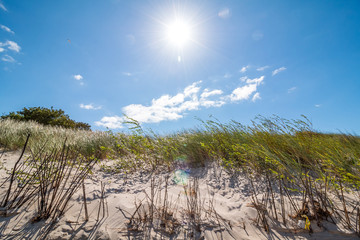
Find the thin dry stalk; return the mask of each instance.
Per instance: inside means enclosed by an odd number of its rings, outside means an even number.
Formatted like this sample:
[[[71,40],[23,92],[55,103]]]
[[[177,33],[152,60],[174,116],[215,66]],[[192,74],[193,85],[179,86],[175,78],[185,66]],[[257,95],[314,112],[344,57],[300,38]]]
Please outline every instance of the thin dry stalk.
[[[154,216],[154,205],[155,189],[155,179],[153,176],[151,179],[151,184],[150,189],[151,187],[150,196],[150,217],[149,215],[150,219],[150,224],[152,224]]]
[[[306,177],[307,175],[306,180],[306,184],[307,182],[306,186],[308,190],[308,194],[312,208],[313,212],[315,216],[316,222],[317,220],[317,225],[320,226],[320,222],[317,210],[316,211],[317,207],[315,206],[315,202],[313,194],[313,189],[311,180],[309,176],[307,174]]]
[[[360,229],[359,222],[359,208],[357,208],[357,210],[355,222],[355,232],[360,238],[359,229]]]
[[[62,150],[59,152],[55,150],[49,154],[45,153],[44,155],[40,154],[37,156],[41,157],[40,161],[40,165],[36,165],[36,158],[34,161],[36,169],[36,175],[39,179],[38,206],[38,211],[37,215],[32,221],[37,221],[51,217],[52,221],[56,220],[64,213],[68,203],[75,192],[80,188],[82,183],[96,162],[96,159],[86,159],[70,152],[69,148],[64,144]]]
[[[143,205],[141,201],[139,206],[135,201],[136,210],[131,217],[129,222],[128,229],[132,231],[141,231],[150,230],[146,233],[150,234],[152,228],[159,229],[164,232],[170,235],[174,233],[179,224],[175,217],[175,213],[177,208],[176,202],[172,207],[169,201],[168,190],[168,182],[169,176],[165,176],[165,181],[164,194],[162,194],[162,188],[161,184],[162,180],[156,181],[155,176],[151,178],[150,187],[150,195],[145,191],[147,205]]]
[[[136,208],[134,212],[130,218],[129,223],[129,228],[133,229],[133,225],[136,224],[137,221],[136,220],[135,216],[138,212],[141,206],[142,206],[142,202],[141,200],[138,206],[135,199],[135,204]]]
[[[84,180],[82,182],[83,195],[84,203],[85,217],[85,221],[88,221],[89,219],[87,206],[87,202],[85,189]]]
[[[30,136],[30,134],[28,134],[27,138],[20,156],[18,160],[16,162],[12,171],[12,173],[10,179],[10,183],[6,194],[1,205],[3,207],[5,207],[7,205],[11,191],[13,182],[14,181],[14,177],[17,169],[17,167],[22,158],[28,143]]]
[[[186,188],[184,185],[184,190],[186,198],[186,203],[187,207],[186,212],[185,212],[188,219],[189,220],[190,228],[193,232],[190,234],[193,235],[197,232],[201,232],[201,221],[202,207],[200,195],[198,179],[194,178],[188,185]]]
[[[282,181],[283,183],[284,188],[283,189],[285,193],[289,200],[289,201],[295,212],[298,212],[298,209],[293,198],[289,192],[289,191],[286,186],[284,180]]]
[[[275,218],[278,222],[277,212],[276,211],[275,199],[273,191],[271,182],[267,173],[266,175],[268,182],[268,186],[270,190],[271,194],[272,206],[273,217],[275,214]]]
[[[99,221],[99,218],[101,210],[102,208],[102,214],[103,212],[102,219],[105,217],[105,211],[106,213],[105,208],[106,208],[105,203],[105,182],[104,184],[101,180],[101,190],[99,204],[98,212],[96,221]]]
[[[280,195],[280,201],[281,205],[282,217],[284,225],[286,226],[285,208],[284,197],[283,192],[283,188],[281,179],[279,179],[279,183]]]
[[[346,207],[346,203],[345,198],[343,193],[343,189],[342,182],[341,179],[339,182],[341,194],[342,203],[343,205],[343,209],[345,214],[346,222],[348,226],[349,229],[352,229],[350,220],[348,212]]]
[[[256,223],[259,224],[259,220],[260,221],[263,227],[266,232],[269,232],[269,226],[266,219],[267,210],[266,209],[267,202],[270,201],[269,198],[270,190],[268,186],[268,190],[266,193],[263,197],[261,203],[259,201],[257,197],[256,189],[252,178],[250,177],[249,176],[251,186],[252,188],[251,194],[252,204],[255,209],[256,209],[258,214],[257,213]]]

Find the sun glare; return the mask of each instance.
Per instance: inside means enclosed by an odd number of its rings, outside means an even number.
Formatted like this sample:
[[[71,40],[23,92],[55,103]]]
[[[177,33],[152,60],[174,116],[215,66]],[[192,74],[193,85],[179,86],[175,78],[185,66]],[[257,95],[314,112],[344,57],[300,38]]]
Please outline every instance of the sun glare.
[[[182,47],[190,40],[191,36],[191,29],[189,25],[185,22],[183,21],[177,20],[171,24],[167,26],[167,38],[169,42],[177,47]]]

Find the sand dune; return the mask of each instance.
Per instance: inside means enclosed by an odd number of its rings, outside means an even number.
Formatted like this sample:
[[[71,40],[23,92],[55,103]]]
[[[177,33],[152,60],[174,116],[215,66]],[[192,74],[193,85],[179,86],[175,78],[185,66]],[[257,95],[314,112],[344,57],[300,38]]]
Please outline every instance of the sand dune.
[[[38,239],[42,237],[46,239],[352,239],[357,238],[354,232],[346,229],[340,223],[334,224],[324,219],[318,227],[315,220],[311,221],[312,234],[304,228],[305,221],[294,219],[286,215],[286,227],[282,222],[279,192],[274,188],[275,202],[277,211],[278,221],[273,218],[265,217],[270,231],[266,232],[261,221],[256,221],[259,217],[253,199],[250,181],[244,174],[230,174],[215,163],[204,167],[188,169],[180,168],[170,172],[157,170],[157,174],[152,171],[139,171],[135,173],[106,173],[96,166],[93,174],[85,180],[86,197],[89,220],[85,221],[83,192],[80,188],[72,197],[63,216],[53,223],[49,221],[32,222],[36,209],[36,204],[25,206],[19,211],[11,216],[0,215],[0,239]],[[11,169],[18,158],[20,152],[7,152],[0,158],[3,165],[0,171],[1,183],[7,176],[5,169]],[[2,199],[7,189],[6,184],[0,188]],[[265,188],[259,178],[257,189]],[[347,194],[348,199],[355,198],[355,194]],[[290,211],[290,203],[286,202],[285,207]],[[263,194],[257,194],[257,199],[262,199]],[[106,161],[106,165],[111,165],[112,161]],[[101,184],[105,186],[101,194]],[[49,228],[49,233],[42,235]]]

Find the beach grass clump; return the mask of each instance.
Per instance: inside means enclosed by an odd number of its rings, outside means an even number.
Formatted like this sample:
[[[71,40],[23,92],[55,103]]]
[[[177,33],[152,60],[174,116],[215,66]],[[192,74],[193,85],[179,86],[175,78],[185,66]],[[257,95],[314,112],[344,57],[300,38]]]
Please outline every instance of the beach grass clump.
[[[153,170],[166,168],[164,169],[172,170],[180,164],[189,167],[195,167],[204,166],[206,162],[210,160],[210,156],[207,151],[207,149],[202,146],[203,138],[208,136],[205,136],[198,130],[192,130],[166,135],[159,135],[150,130],[150,131],[143,130],[138,122],[132,120],[131,124],[133,125],[130,129],[130,133],[114,133],[110,132],[114,143],[112,144],[113,148],[104,148],[105,151],[109,153],[107,157],[115,159],[116,162],[112,170],[125,170],[129,172],[134,172],[141,169]]]
[[[75,193],[80,189],[81,185],[84,187],[84,181],[92,172],[93,167],[99,161],[93,157],[85,157],[74,149],[66,145],[66,138],[63,142],[63,146],[61,149],[55,148],[48,152],[45,147],[34,153],[31,149],[27,150],[29,141],[32,135],[28,134],[21,153],[12,170],[7,173],[8,175],[0,185],[2,187],[4,186],[7,190],[0,195],[0,216],[11,217],[25,211],[34,210],[33,216],[27,224],[43,221],[43,225],[37,234],[37,238],[42,239],[47,239],[47,236],[53,227],[68,209],[69,203]],[[23,239],[26,233],[19,232],[13,237]],[[24,154],[26,150],[31,154],[26,157]],[[87,211],[86,213],[86,219],[88,219]]]
[[[69,129],[57,126],[47,126],[31,121],[22,122],[10,119],[2,119],[0,122],[0,146],[12,150],[21,148],[25,142],[28,134],[30,134],[31,138],[28,144],[28,148],[36,152],[43,148],[46,150],[50,151],[55,148],[61,150],[64,139],[67,139],[67,145],[75,149],[79,152],[86,156],[94,155],[97,157],[105,157],[106,153],[103,147],[110,147],[113,143],[112,139],[108,132],[103,132],[97,131],[95,132],[84,130]]]
[[[29,142],[31,135],[29,134],[23,147],[20,157],[15,163],[11,171],[8,172],[8,176],[0,186],[8,187],[0,202],[3,213],[6,216],[14,214],[26,204],[30,205],[37,203],[37,212],[33,220],[34,222],[51,218],[53,222],[65,212],[68,203],[73,195],[80,187],[86,177],[90,174],[93,167],[97,162],[97,158],[86,158],[66,145],[66,139],[63,143],[63,147],[60,150],[55,148],[50,152],[45,151],[44,148],[37,152],[30,151],[31,154],[27,157],[23,157]]]
[[[284,206],[286,201],[290,204],[290,210],[295,213],[296,218],[315,220],[319,226],[322,219],[336,219],[345,227],[352,230],[357,229],[357,219],[354,212],[360,201],[348,202],[345,193],[358,191],[360,176],[360,137],[344,134],[325,134],[316,132],[309,121],[305,118],[298,120],[287,120],[275,116],[271,118],[264,118],[260,116],[249,126],[244,126],[237,122],[233,121],[228,124],[223,124],[218,121],[210,120],[203,123],[204,129],[200,134],[204,136],[200,146],[205,148],[212,159],[218,159],[223,166],[230,171],[237,171],[245,173],[252,184],[253,204],[258,211],[260,217],[258,219],[265,229],[269,230],[266,218],[272,211],[272,217],[276,219],[282,219],[283,224],[287,224],[288,209]],[[276,204],[273,189],[278,189],[280,196],[280,204]],[[261,189],[257,188],[259,182],[266,182]],[[263,199],[257,199],[258,195],[262,195]],[[277,210],[281,213],[278,217]],[[348,208],[352,209],[351,214]],[[265,211],[268,207],[270,211]]]

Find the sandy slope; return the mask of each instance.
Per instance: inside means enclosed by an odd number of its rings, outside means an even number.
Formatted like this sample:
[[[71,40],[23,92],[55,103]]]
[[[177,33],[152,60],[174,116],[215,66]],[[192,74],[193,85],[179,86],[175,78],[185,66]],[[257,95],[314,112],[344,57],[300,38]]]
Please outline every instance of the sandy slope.
[[[139,172],[132,174],[111,174],[102,172],[98,166],[91,178],[86,179],[85,183],[89,221],[85,221],[83,194],[81,189],[74,195],[64,216],[59,219],[45,239],[142,239],[146,238],[159,239],[294,239],[358,239],[354,233],[324,220],[320,229],[315,222],[310,223],[314,232],[310,236],[309,231],[299,227],[300,222],[287,218],[288,223],[287,227],[276,221],[268,220],[270,227],[270,233],[265,232],[262,227],[255,223],[257,212],[251,203],[250,184],[244,175],[231,175],[215,164],[203,168],[191,169],[179,169],[170,173],[151,174],[150,172]],[[151,179],[153,179],[156,192],[155,199],[155,206],[160,210],[164,202],[166,179],[168,179],[168,204],[177,225],[173,234],[162,230],[158,219],[154,218],[153,228],[145,228],[145,231],[135,231],[137,227],[127,225],[131,217],[140,201],[145,207],[148,201],[146,195],[151,196]],[[16,215],[9,217],[0,216],[0,239],[37,239],[43,228],[50,226],[47,222],[30,223],[30,219],[34,216],[36,206],[30,206]],[[192,193],[187,190],[187,196],[197,196],[201,199],[199,205],[201,210],[200,231],[191,231],[189,218],[187,218],[188,208],[184,185],[192,182],[194,178],[198,179],[199,187],[199,193]],[[7,169],[11,169],[20,152],[7,152],[0,160]],[[105,184],[105,213],[101,204],[101,182]],[[6,170],[0,169],[0,184],[5,178]],[[6,190],[4,187],[0,189],[0,200]],[[277,193],[276,202],[280,201]],[[113,162],[107,162],[109,166]],[[144,230],[140,226],[138,230]],[[135,218],[139,216],[135,214]]]

